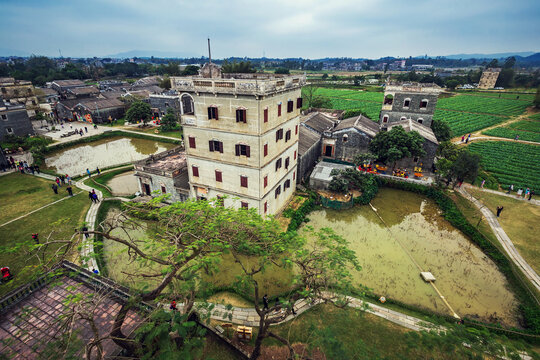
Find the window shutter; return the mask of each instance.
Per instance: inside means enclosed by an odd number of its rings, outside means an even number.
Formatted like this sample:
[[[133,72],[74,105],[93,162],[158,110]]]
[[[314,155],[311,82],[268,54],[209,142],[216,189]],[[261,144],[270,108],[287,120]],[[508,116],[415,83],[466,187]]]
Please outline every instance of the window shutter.
[[[263,148],[264,152],[264,156],[267,156],[268,154],[268,144],[264,144]]]
[[[287,130],[285,137],[285,140],[286,142],[291,139],[291,130]]]
[[[287,103],[287,112],[289,113],[293,111],[294,105],[293,101],[291,100],[290,99]]]
[[[303,104],[303,100],[300,96],[300,98],[297,98],[297,108],[301,108]]]
[[[241,207],[247,209],[248,209],[248,203],[246,202],[241,202]]]
[[[214,116],[217,121],[218,119],[218,108],[216,107],[214,107]]]
[[[283,105],[279,104],[278,105],[278,117],[281,116],[281,106]]]
[[[285,168],[288,169],[290,161],[290,159],[288,156],[285,160]]]
[[[295,172],[293,172],[293,182],[295,179]]]
[[[246,146],[246,155],[249,159],[250,155],[250,146]]]
[[[295,135],[298,135],[298,125],[296,125],[295,128]]]
[[[240,156],[240,146],[241,145],[237,144],[235,146],[235,152],[236,156]]]
[[[212,152],[214,151],[214,141],[210,140],[209,143],[209,151]]]
[[[294,154],[294,160],[296,160],[297,156],[297,152],[295,149]]]
[[[199,171],[197,166],[192,165],[192,172],[194,177],[198,177],[199,175]]]
[[[264,204],[264,212],[266,215],[267,211],[267,207],[268,203],[266,201]]]
[[[219,143],[219,152],[222,153],[223,153],[223,142],[219,142],[218,145]]]
[[[280,141],[279,140],[279,130],[277,130],[276,133],[276,142]]]
[[[248,178],[245,176],[240,176],[240,179],[241,187],[246,187],[247,189],[248,185]]]
[[[209,120],[212,119],[212,107],[209,107],[207,108],[208,112],[208,118]]]
[[[236,121],[237,123],[240,122],[240,115],[239,111],[241,110],[237,109],[236,112]]]
[[[264,123],[267,123],[268,121],[268,108],[264,109]]]
[[[217,170],[215,170],[215,177],[217,182],[222,182],[222,172]]]
[[[189,146],[190,148],[194,148],[195,150],[196,146],[195,138],[190,136],[188,139],[189,141]]]
[[[263,182],[264,184],[264,188],[266,188],[268,184],[268,178],[267,174],[264,178]]]

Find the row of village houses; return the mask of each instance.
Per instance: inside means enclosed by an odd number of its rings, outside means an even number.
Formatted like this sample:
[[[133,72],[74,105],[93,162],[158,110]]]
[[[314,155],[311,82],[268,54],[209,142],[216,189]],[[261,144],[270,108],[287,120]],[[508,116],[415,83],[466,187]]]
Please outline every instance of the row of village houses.
[[[31,82],[12,78],[0,78],[0,120],[0,142],[8,135],[24,136],[35,134],[32,123],[38,111],[56,120],[63,121],[85,121],[95,123],[103,123],[123,117],[131,99],[141,100],[147,102],[151,105],[153,118],[158,118],[164,115],[169,107],[173,108],[178,115],[180,108],[180,103],[178,97],[174,93],[159,87],[160,77],[145,77],[131,84],[122,81],[112,80],[103,81],[90,85],[80,80],[58,80],[48,83],[46,87],[40,88],[34,87]]]

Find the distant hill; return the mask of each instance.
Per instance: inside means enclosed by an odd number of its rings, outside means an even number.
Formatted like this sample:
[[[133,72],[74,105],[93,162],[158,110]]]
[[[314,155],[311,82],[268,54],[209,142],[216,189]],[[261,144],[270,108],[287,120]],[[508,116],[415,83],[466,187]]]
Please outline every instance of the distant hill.
[[[4,57],[13,56],[22,57],[26,57],[31,55],[31,53],[24,51],[16,50],[14,49],[0,48],[0,56],[6,56]]]
[[[131,58],[135,57],[142,58],[149,58],[153,56],[157,58],[182,58],[199,57],[202,55],[197,53],[187,52],[161,51],[141,50],[133,50],[124,52],[108,55],[104,57],[117,58]]]
[[[527,57],[536,53],[532,51],[525,52],[512,52],[502,53],[484,54],[480,53],[474,54],[461,54],[447,55],[443,57],[450,59],[470,59],[474,58],[481,59],[492,59],[497,58],[495,59],[505,58],[513,56]]]

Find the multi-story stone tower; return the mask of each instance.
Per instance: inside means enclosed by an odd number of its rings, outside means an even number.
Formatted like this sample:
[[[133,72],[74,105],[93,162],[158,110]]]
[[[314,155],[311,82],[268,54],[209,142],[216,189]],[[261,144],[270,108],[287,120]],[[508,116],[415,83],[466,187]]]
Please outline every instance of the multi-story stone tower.
[[[386,86],[382,108],[379,121],[381,129],[387,129],[390,124],[396,122],[410,119],[423,125],[430,129],[437,101],[438,95],[442,92],[442,88],[435,84],[414,83],[406,84],[400,84],[389,82]]]
[[[294,193],[297,173],[299,112],[302,105],[301,88],[305,81],[305,75],[283,76],[271,74],[222,74],[217,65],[209,63],[202,68],[199,77],[175,77],[171,79],[172,87],[177,90],[180,97],[183,129],[187,158],[191,196],[198,198],[218,198],[226,196],[224,206],[256,208],[261,215],[278,213]]]

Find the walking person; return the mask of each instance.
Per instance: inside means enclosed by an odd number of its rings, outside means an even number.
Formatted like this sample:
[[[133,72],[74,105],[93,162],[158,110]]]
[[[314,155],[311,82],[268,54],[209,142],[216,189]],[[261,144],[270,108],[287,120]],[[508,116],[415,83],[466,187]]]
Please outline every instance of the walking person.
[[[87,167],[86,172],[89,178],[91,177],[91,173]]]
[[[61,187],[60,178],[56,177],[56,181],[55,179],[57,185],[59,186],[57,187]]]
[[[463,143],[465,139],[465,135],[464,134],[461,138],[461,142]]]
[[[86,225],[84,225],[81,229],[81,230],[83,233],[86,239],[90,238],[89,237],[88,229]]]
[[[534,190],[531,190],[529,194],[528,200],[529,202],[534,194]]]
[[[52,187],[53,192],[56,194],[58,194],[58,185],[57,187],[56,183],[53,183],[51,187]]]
[[[32,235],[31,235],[33,240],[34,240],[36,244],[39,244],[39,234],[37,233],[32,233]]]
[[[516,141],[519,140],[519,135],[516,135],[514,140]]]
[[[503,209],[503,206],[498,206],[497,209],[497,217],[499,217]]]
[[[175,301],[173,300],[170,304],[170,310],[176,311],[177,310],[177,306]]]
[[[66,173],[65,177],[68,184],[71,185],[71,177],[67,174]]]
[[[94,200],[93,195],[91,191],[88,192],[89,199],[93,202],[94,202]]]
[[[60,179],[63,185],[64,183],[65,185],[65,177],[66,176],[62,175],[61,174]]]
[[[97,175],[100,175],[101,171],[100,171],[99,167],[96,167],[96,171]]]
[[[86,126],[83,128],[85,129],[85,133],[88,133],[88,130]]]
[[[269,303],[267,294],[265,294],[262,299],[263,301],[263,310],[268,310],[269,308]]]
[[[40,174],[40,171],[39,166],[36,165],[35,168],[35,172],[36,170],[37,174]]]
[[[481,188],[483,189],[485,184],[485,179],[483,179],[481,184]]]
[[[66,189],[67,193],[68,191],[69,196],[73,196],[72,188],[69,184]]]
[[[508,194],[512,193],[510,192],[513,191],[514,187],[514,186],[512,183],[509,187],[509,189],[507,193]]]
[[[516,195],[518,198],[521,198],[522,192],[523,194],[523,189],[520,188],[517,192]]]
[[[94,200],[97,204],[98,203],[100,202],[97,194],[96,193],[92,193],[93,202]]]

